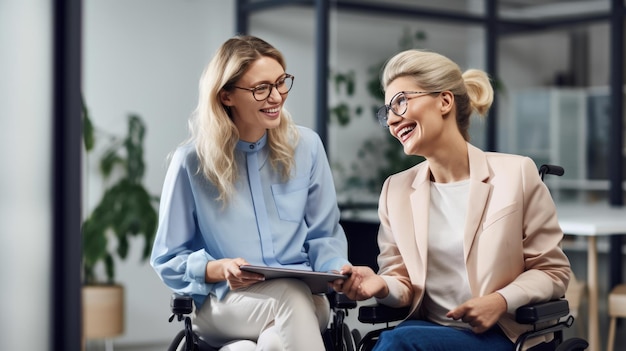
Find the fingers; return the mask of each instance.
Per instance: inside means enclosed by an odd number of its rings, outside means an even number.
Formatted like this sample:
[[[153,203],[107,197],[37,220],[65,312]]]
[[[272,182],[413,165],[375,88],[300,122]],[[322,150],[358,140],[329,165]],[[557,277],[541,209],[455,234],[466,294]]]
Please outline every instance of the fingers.
[[[333,289],[338,292],[342,293],[343,291],[343,285],[346,280],[347,279],[337,279],[330,284]],[[349,277],[352,273],[352,266],[349,264],[345,264],[338,273]]]
[[[446,316],[455,320],[460,320],[471,326],[474,332],[478,333],[482,333],[490,329],[506,311],[506,301],[499,293],[493,293],[488,295],[471,299],[451,310],[446,315]]]
[[[339,279],[333,282],[333,289],[336,291],[345,295],[350,299],[359,301],[367,299],[386,289],[386,285],[383,280],[374,273],[369,267],[355,266],[344,266],[340,272],[348,276],[346,279]]]
[[[243,271],[240,268],[241,266],[250,264],[244,259],[242,258],[231,259],[225,266],[225,276],[227,281],[230,288],[234,290],[243,288],[264,280],[266,279],[263,275],[251,272]]]
[[[458,320],[462,318],[464,314],[464,312],[462,309],[462,305],[454,309],[447,312],[446,317],[454,319],[454,320]]]
[[[343,266],[340,271],[339,274],[346,275],[351,275],[353,268],[353,266],[349,264],[347,264]]]
[[[472,330],[476,333],[480,333],[484,332],[490,328],[490,325],[487,325],[484,320],[480,318],[480,316],[473,315],[471,310],[469,310],[467,306],[461,305],[456,308],[448,312],[446,316],[455,320],[460,320],[465,323],[472,327]]]
[[[347,279],[337,279],[332,282],[332,287],[335,291],[340,293],[344,293],[344,284],[346,280]],[[339,272],[339,274],[350,276],[352,273],[352,266],[348,264],[343,266]]]
[[[359,274],[355,274],[353,271],[349,278],[345,280],[342,286],[342,292],[352,300],[358,300],[362,299],[362,294],[360,294],[360,287],[362,283],[362,276]]]
[[[343,266],[339,272],[339,274],[345,275],[348,278],[342,279],[338,279],[334,281],[333,287],[336,291],[344,294],[349,291],[353,284],[355,278],[359,275],[356,274],[357,268],[352,266],[348,264]]]

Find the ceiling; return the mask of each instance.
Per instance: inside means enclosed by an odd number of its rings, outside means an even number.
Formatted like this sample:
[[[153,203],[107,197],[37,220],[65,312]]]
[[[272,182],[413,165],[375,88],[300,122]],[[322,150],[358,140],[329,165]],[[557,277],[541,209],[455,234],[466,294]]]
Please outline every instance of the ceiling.
[[[501,5],[516,7],[525,7],[539,5],[566,3],[576,2],[583,3],[596,2],[593,0],[500,0],[497,2]]]
[[[504,17],[532,19],[573,15],[586,15],[594,13],[606,13],[610,8],[611,0],[497,0],[497,6],[500,14]],[[436,1],[428,0],[345,0],[344,1],[362,4],[369,3],[380,5],[381,3],[392,6],[397,5],[411,7],[416,7],[441,11],[457,11],[464,12],[472,8],[477,9],[484,8],[486,0],[438,0]]]
[[[512,17],[532,19],[551,17],[583,15],[587,15],[595,13],[605,13],[610,10],[610,0],[498,0],[498,7],[503,17]]]

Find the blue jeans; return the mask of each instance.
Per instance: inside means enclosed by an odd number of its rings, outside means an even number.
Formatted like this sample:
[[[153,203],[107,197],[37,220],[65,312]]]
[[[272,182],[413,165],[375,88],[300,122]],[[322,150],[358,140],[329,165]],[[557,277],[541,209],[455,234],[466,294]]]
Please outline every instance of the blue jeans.
[[[392,330],[382,332],[377,343],[374,348],[374,351],[381,351],[385,350],[396,351],[451,351],[468,350],[512,351],[515,345],[496,327],[484,333],[478,334],[469,329],[463,329],[445,326],[422,320],[407,320],[402,322]]]

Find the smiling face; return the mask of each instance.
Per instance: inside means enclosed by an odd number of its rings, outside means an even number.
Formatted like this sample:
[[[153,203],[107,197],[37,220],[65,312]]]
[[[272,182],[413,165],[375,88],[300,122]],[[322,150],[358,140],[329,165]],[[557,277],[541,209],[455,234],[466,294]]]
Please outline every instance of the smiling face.
[[[419,155],[427,157],[437,150],[450,123],[454,123],[454,118],[448,118],[452,104],[449,99],[453,99],[449,92],[429,94],[406,94],[406,111],[401,117],[390,111],[388,115],[389,132],[401,142],[407,155]],[[389,84],[385,92],[385,99],[387,103],[400,92],[409,92],[424,91],[411,77],[399,77]]]
[[[260,139],[264,134],[267,129],[272,129],[278,127],[280,123],[282,108],[288,94],[281,95],[273,86],[271,92],[268,98],[262,101],[256,101],[251,91],[243,89],[234,89],[230,91],[223,90],[220,94],[220,98],[223,104],[229,107],[232,119],[239,132],[240,139],[250,142],[254,142]],[[273,84],[286,74],[279,62],[272,58],[263,56],[253,62],[245,73],[235,84],[238,87],[247,88],[251,89],[263,84]]]

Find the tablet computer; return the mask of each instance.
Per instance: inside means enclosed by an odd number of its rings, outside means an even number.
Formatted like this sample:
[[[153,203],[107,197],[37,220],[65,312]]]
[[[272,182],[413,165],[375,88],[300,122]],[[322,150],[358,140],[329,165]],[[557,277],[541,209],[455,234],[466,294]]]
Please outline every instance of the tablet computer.
[[[239,268],[244,271],[252,272],[264,275],[266,280],[280,278],[290,278],[299,279],[305,282],[310,288],[313,293],[325,293],[329,291],[328,282],[331,282],[337,279],[344,279],[348,276],[330,272],[318,272],[294,269],[286,268],[250,265],[244,265]]]

